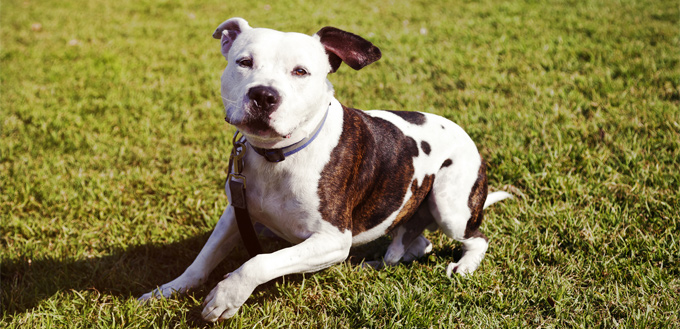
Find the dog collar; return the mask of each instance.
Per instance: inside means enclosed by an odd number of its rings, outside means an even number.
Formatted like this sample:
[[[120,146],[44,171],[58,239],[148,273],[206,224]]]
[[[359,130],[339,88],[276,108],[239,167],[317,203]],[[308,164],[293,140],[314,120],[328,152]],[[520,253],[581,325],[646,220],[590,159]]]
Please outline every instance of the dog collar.
[[[268,162],[280,162],[285,160],[285,158],[296,153],[300,151],[309,145],[318,135],[325,122],[329,112],[328,108],[324,116],[324,117],[317,126],[313,134],[298,142],[289,146],[283,148],[273,149],[265,149],[256,147],[251,144],[252,149],[257,153],[265,158]]]

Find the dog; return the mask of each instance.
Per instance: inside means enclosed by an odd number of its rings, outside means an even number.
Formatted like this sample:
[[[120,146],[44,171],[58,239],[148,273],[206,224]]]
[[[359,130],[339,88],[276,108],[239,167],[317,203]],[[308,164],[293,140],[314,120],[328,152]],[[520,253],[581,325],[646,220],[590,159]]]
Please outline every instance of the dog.
[[[441,230],[449,237],[462,243],[465,251],[459,262],[448,264],[447,273],[470,274],[477,269],[488,247],[488,240],[479,229],[484,208],[511,195],[504,192],[487,193],[486,166],[474,143],[461,127],[442,117],[428,113],[388,111],[362,111],[343,106],[334,96],[334,90],[326,75],[337,71],[343,62],[356,71],[382,58],[380,50],[362,37],[333,27],[324,27],[315,34],[286,33],[264,28],[252,28],[243,18],[231,18],[218,26],[212,37],[221,40],[221,52],[228,62],[221,78],[221,92],[227,121],[241,132],[247,141],[241,174],[245,177],[247,206],[252,221],[261,223],[279,236],[292,243],[291,247],[253,257],[219,283],[205,299],[202,317],[208,321],[227,319],[235,314],[258,285],[288,274],[318,271],[343,261],[348,257],[351,247],[367,243],[387,234],[393,237],[382,262],[388,265],[411,261],[430,252],[433,245],[421,234],[426,230]],[[195,260],[179,277],[140,297],[140,301],[170,296],[201,285],[216,266],[240,240],[234,207],[229,205],[221,216],[213,232]],[[234,202],[231,189],[225,188],[230,203]]]

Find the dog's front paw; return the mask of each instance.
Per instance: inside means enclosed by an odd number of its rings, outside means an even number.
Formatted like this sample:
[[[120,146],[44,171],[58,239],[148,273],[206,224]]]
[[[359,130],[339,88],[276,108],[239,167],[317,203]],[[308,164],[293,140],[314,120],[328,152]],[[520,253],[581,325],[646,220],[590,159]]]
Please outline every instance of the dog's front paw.
[[[228,275],[225,280],[221,281],[217,285],[206,298],[203,304],[204,308],[202,312],[202,316],[206,321],[213,322],[227,319],[235,315],[243,304],[251,294],[254,288]]]

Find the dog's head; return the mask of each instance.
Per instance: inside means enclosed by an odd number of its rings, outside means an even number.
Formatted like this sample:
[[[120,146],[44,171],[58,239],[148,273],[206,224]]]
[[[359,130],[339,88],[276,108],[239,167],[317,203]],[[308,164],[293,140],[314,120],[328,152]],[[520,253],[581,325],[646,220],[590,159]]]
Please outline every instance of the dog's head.
[[[221,92],[228,122],[237,127],[253,145],[264,148],[284,147],[308,136],[324,114],[333,96],[333,89],[326,77],[337,70],[343,61],[356,71],[381,58],[380,50],[368,41],[356,35],[331,27],[325,27],[312,36],[296,33],[288,33],[262,28],[251,28],[243,18],[232,18],[219,25],[212,37],[221,40],[221,51],[228,63],[221,80]]]

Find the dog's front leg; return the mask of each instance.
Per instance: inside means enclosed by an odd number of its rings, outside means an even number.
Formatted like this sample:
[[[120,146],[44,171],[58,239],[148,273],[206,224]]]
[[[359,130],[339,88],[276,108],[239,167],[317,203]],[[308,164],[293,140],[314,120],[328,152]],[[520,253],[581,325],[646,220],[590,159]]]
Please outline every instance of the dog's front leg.
[[[204,303],[205,307],[202,313],[203,318],[208,321],[222,320],[233,316],[248,298],[257,286],[286,274],[312,272],[320,270],[342,261],[347,258],[351,245],[352,233],[348,231],[343,234],[316,233],[300,244],[269,254],[260,254],[243,264],[240,268],[226,276],[224,280],[219,283],[206,298]]]
[[[233,207],[228,206],[225,210],[208,240],[193,263],[177,278],[140,297],[138,301],[145,301],[151,298],[169,297],[174,293],[183,293],[203,283],[211,271],[225,258],[228,253],[239,240],[237,225],[236,225]]]

